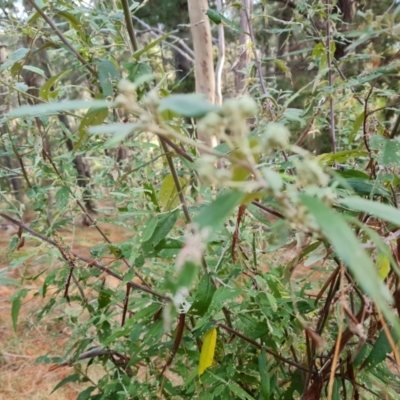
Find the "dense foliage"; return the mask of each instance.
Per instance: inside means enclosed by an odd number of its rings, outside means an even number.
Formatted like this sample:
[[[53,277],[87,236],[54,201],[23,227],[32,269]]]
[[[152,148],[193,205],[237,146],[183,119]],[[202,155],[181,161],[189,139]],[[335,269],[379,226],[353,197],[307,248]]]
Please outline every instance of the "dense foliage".
[[[13,2],[0,2],[2,10],[0,168],[0,217],[19,228],[6,251],[8,267],[0,271],[0,283],[16,286],[12,299],[12,323],[17,330],[20,307],[33,282],[44,274],[45,279],[35,294],[48,302],[34,317],[37,323],[49,315],[72,330],[68,347],[58,354],[45,354],[37,362],[73,367],[74,371],[54,389],[74,381],[83,383],[79,399],[199,398],[204,399],[356,399],[397,398],[400,387],[398,349],[400,300],[399,281],[400,240],[398,198],[399,140],[398,30],[400,6],[390,2],[312,1],[272,1],[236,2],[226,1],[222,10],[212,2],[207,13],[216,39],[218,27],[224,26],[226,61],[222,76],[223,104],[212,104],[194,90],[193,57],[186,1],[25,1],[23,11]],[[96,228],[104,241],[91,247],[89,255],[78,253],[66,237],[80,223]],[[123,227],[129,233],[125,241],[112,242],[103,224]],[[219,139],[214,149],[195,138],[198,131]],[[29,266],[37,264],[51,266],[32,276]],[[101,366],[102,378],[94,380],[90,369]],[[237,70],[238,61],[245,52],[250,60]],[[15,270],[21,271],[21,283],[10,278]],[[25,239],[36,244],[24,251]]]

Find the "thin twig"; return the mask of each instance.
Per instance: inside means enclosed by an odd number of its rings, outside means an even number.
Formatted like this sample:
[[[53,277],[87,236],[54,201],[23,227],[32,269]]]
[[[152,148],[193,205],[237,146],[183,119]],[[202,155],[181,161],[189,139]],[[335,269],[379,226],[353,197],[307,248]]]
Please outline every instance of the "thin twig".
[[[65,45],[76,57],[82,64],[93,76],[97,77],[97,73],[95,69],[78,53],[65,37],[61,31],[57,27],[54,23],[43,11],[36,3],[35,0],[27,0],[31,5],[53,30],[54,32],[60,39]]]
[[[33,230],[22,222],[18,221],[4,213],[0,213],[0,216],[21,228],[33,236],[38,238],[47,243],[55,247],[61,251],[59,244],[55,241]],[[93,260],[71,251],[70,253],[76,258],[84,262],[89,266],[94,266],[100,270],[113,277],[120,281],[124,281],[124,277],[114,272],[97,261]],[[150,294],[163,300],[167,301],[171,301],[170,297],[163,295],[155,291],[150,288],[143,286],[132,281],[125,283],[133,288],[134,288]]]
[[[180,38],[179,37],[174,35],[170,35],[169,38],[175,40],[182,48],[171,43],[166,41],[170,47],[171,46],[173,48],[187,59],[193,64],[194,64],[194,53],[192,49]],[[159,38],[159,37],[164,35],[164,32],[156,28],[153,28],[137,17],[136,16],[132,16],[135,20],[136,21],[147,29],[149,30],[149,31],[154,37]]]
[[[327,45],[326,43],[327,51],[328,77],[328,81],[331,92],[329,97],[330,119],[330,132],[332,143],[332,152],[336,154],[336,149],[337,145],[336,140],[335,126],[334,103],[332,92],[333,84],[333,75],[331,53],[331,33],[330,10],[330,0],[326,0],[327,14]]]
[[[261,90],[264,96],[268,98],[268,92],[263,79],[263,75],[262,71],[261,62],[258,56],[256,47],[255,42],[256,44],[252,25],[251,20],[248,9],[247,9],[245,0],[243,0],[243,7],[244,11],[247,21],[249,30],[249,34],[251,39],[256,66],[260,82]],[[271,122],[274,118],[271,108],[267,107]],[[282,154],[286,162],[288,162],[288,157],[286,151],[282,149]],[[292,168],[287,171],[292,175],[294,175]]]
[[[249,31],[250,38],[251,38],[254,56],[257,71],[259,78],[261,88],[262,92],[265,96],[268,96],[268,92],[264,82],[261,64],[261,62],[258,56],[256,47],[255,46],[255,39],[249,11],[246,6],[246,2],[244,0],[243,2],[243,7],[245,15],[247,20]],[[269,107],[268,109],[269,115],[271,120],[273,120],[273,116],[272,111]]]
[[[82,203],[75,195],[69,186],[65,185],[66,189],[67,188],[77,204],[86,217],[99,233],[108,244],[112,244],[112,242],[98,225],[96,221],[90,214]],[[43,150],[43,153],[57,175],[60,180],[64,183],[64,179],[53,160],[51,156]],[[125,258],[120,258],[129,269],[133,269],[136,275],[141,281],[145,286],[149,286],[134,267],[129,264]]]
[[[264,348],[266,352],[270,354],[276,358],[289,365],[293,366],[298,369],[303,371],[308,372],[308,369],[304,366],[291,360],[287,359],[284,357],[266,348],[261,344],[250,338],[246,336],[240,332],[226,325],[221,323],[217,323],[216,325],[221,328],[240,338],[256,347],[260,349]]]

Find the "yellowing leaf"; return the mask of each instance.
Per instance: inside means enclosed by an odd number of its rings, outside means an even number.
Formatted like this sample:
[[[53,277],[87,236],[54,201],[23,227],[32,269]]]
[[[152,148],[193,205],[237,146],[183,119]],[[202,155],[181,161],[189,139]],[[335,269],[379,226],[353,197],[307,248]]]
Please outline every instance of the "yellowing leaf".
[[[388,257],[384,254],[383,253],[379,253],[376,263],[378,269],[378,273],[381,280],[384,281],[387,277],[390,271],[390,261]]]
[[[240,204],[242,205],[246,205],[250,203],[255,200],[259,200],[267,196],[267,193],[265,192],[256,192],[252,193],[248,193],[241,202]]]
[[[71,72],[72,68],[67,70],[62,72],[56,75],[51,77],[44,83],[39,92],[39,96],[45,100],[48,101],[50,97],[54,98],[57,93],[56,89],[52,90],[53,86],[56,87],[55,86],[60,79]]]
[[[200,359],[198,370],[198,376],[200,377],[208,367],[212,366],[215,351],[217,336],[217,332],[216,328],[212,328],[212,329],[208,331],[205,335],[202,348],[201,350]]]
[[[79,135],[78,140],[73,147],[79,150],[82,145],[87,139],[89,135],[88,131],[89,127],[100,125],[104,122],[108,115],[108,108],[95,108],[93,107],[88,110],[86,114],[81,121],[78,129]],[[96,95],[96,99],[102,99],[102,94]]]
[[[232,170],[233,174],[232,179],[237,182],[245,181],[250,175],[249,170],[243,166],[234,164]],[[241,149],[235,149],[231,154],[231,158],[235,160],[242,161],[246,161],[247,156]],[[259,142],[257,138],[251,138],[249,142],[250,148],[253,152],[253,155],[256,163],[259,159],[259,154],[254,152],[258,147]]]
[[[159,193],[158,202],[161,208],[166,211],[170,210],[178,206],[179,202],[179,198],[177,189],[175,183],[171,174],[168,174],[164,179],[161,186]],[[183,178],[179,178],[182,188],[186,183]]]

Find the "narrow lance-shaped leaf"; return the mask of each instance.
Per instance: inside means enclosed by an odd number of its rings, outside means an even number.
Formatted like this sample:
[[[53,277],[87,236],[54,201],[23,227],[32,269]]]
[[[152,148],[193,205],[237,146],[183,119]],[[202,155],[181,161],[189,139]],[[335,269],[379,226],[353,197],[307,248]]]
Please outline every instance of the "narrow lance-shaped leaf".
[[[340,201],[341,204],[354,210],[367,213],[384,220],[400,226],[400,210],[392,206],[378,202],[364,199],[359,197],[349,197]]]
[[[367,370],[373,369],[375,367],[380,363],[386,359],[387,355],[393,351],[392,347],[387,337],[387,335],[384,329],[382,329],[377,340],[376,341],[370,353],[366,359],[363,364]],[[394,336],[392,329],[391,335]]]
[[[152,42],[148,44],[148,45],[137,51],[133,54],[133,58],[134,58],[137,60],[144,54],[150,50],[161,42],[168,38],[171,35],[175,34],[179,32],[179,30],[175,30],[168,33],[167,33],[160,37],[156,39]]]
[[[48,101],[49,97],[53,97],[53,92],[51,92],[51,90],[57,83],[60,79],[68,74],[73,70],[69,69],[67,70],[62,72],[56,75],[49,78],[42,86],[39,92],[39,96],[45,100]]]
[[[371,297],[389,320],[394,321],[394,316],[387,304],[387,301],[391,302],[392,298],[387,288],[379,278],[377,271],[369,257],[362,247],[354,233],[346,223],[343,217],[333,211],[318,199],[305,195],[301,195],[301,199],[310,212],[315,218],[321,230],[331,244],[335,252],[338,256],[347,266],[353,274],[357,282],[365,292],[365,293]]]
[[[44,115],[50,115],[57,114],[61,112],[81,109],[98,108],[103,108],[113,107],[114,103],[103,100],[94,100],[90,101],[80,100],[73,100],[64,102],[48,103],[31,106],[22,106],[14,109],[6,115],[10,119],[21,117],[34,117]]]
[[[202,348],[201,350],[200,359],[198,370],[198,376],[200,377],[208,367],[212,366],[214,358],[216,344],[217,336],[217,332],[216,328],[212,328],[212,329],[208,331],[205,335]]]
[[[200,118],[212,111],[218,110],[218,107],[210,103],[205,99],[203,95],[199,94],[174,94],[176,95],[171,95],[160,100],[158,112],[162,113],[165,111],[171,111],[183,117],[192,118]]]

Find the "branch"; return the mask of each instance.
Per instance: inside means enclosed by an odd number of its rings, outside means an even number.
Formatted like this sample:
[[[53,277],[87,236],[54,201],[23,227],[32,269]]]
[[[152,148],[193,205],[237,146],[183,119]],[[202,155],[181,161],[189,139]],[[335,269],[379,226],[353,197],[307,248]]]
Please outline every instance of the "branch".
[[[122,5],[126,24],[128,33],[132,46],[133,51],[135,52],[139,49],[134,29],[131,15],[128,2],[127,0],[121,0]]]
[[[296,367],[296,368],[305,372],[309,372],[309,370],[304,366],[300,364],[290,360],[264,347],[263,345],[248,337],[236,330],[225,325],[221,323],[217,323],[216,325],[221,328],[240,338],[256,347],[260,349],[264,348],[266,352],[270,354],[276,358],[289,365]]]
[[[97,77],[97,73],[95,69],[80,55],[68,41],[63,34],[57,27],[54,23],[43,11],[36,3],[35,0],[27,0],[31,5],[53,30],[60,39],[65,45],[76,57],[89,72],[95,77]]]
[[[222,103],[222,75],[225,59],[225,46],[224,27],[221,22],[218,26],[218,59],[216,67],[215,75],[216,79],[216,104],[221,105]],[[222,7],[222,0],[217,0],[216,5],[217,3],[217,11],[221,13]]]
[[[262,92],[265,97],[268,97],[268,92],[264,82],[262,73],[261,62],[258,56],[255,44],[255,39],[252,25],[250,17],[249,12],[246,7],[246,3],[245,0],[241,0],[243,1],[243,7],[245,15],[247,20],[249,31],[250,36],[252,44],[255,61],[256,66],[260,82]],[[274,118],[272,111],[270,107],[267,107],[271,122]],[[288,157],[285,151],[286,150],[282,150],[282,154],[286,162],[288,161]],[[292,176],[295,173],[289,168],[289,172]]]
[[[165,40],[165,42],[175,50],[178,52],[187,59],[193,64],[194,64],[194,53],[192,49],[179,37],[174,35],[170,35],[169,38],[176,40],[183,49]],[[149,25],[135,16],[133,16],[134,19],[148,30],[149,30],[152,35],[157,38],[164,35],[164,32],[156,28],[153,28]]]
[[[22,222],[18,221],[11,217],[3,213],[0,213],[0,216],[12,223],[16,225],[33,236],[38,238],[47,243],[57,248],[61,252],[62,252],[58,243],[55,241],[33,230]],[[80,260],[84,262],[89,266],[93,266],[104,272],[109,275],[123,282],[124,277],[114,272],[100,263],[94,260],[85,257],[70,250],[71,255]],[[171,298],[154,291],[150,288],[143,286],[132,281],[125,283],[133,288],[137,289],[150,294],[165,301],[171,301]]]

